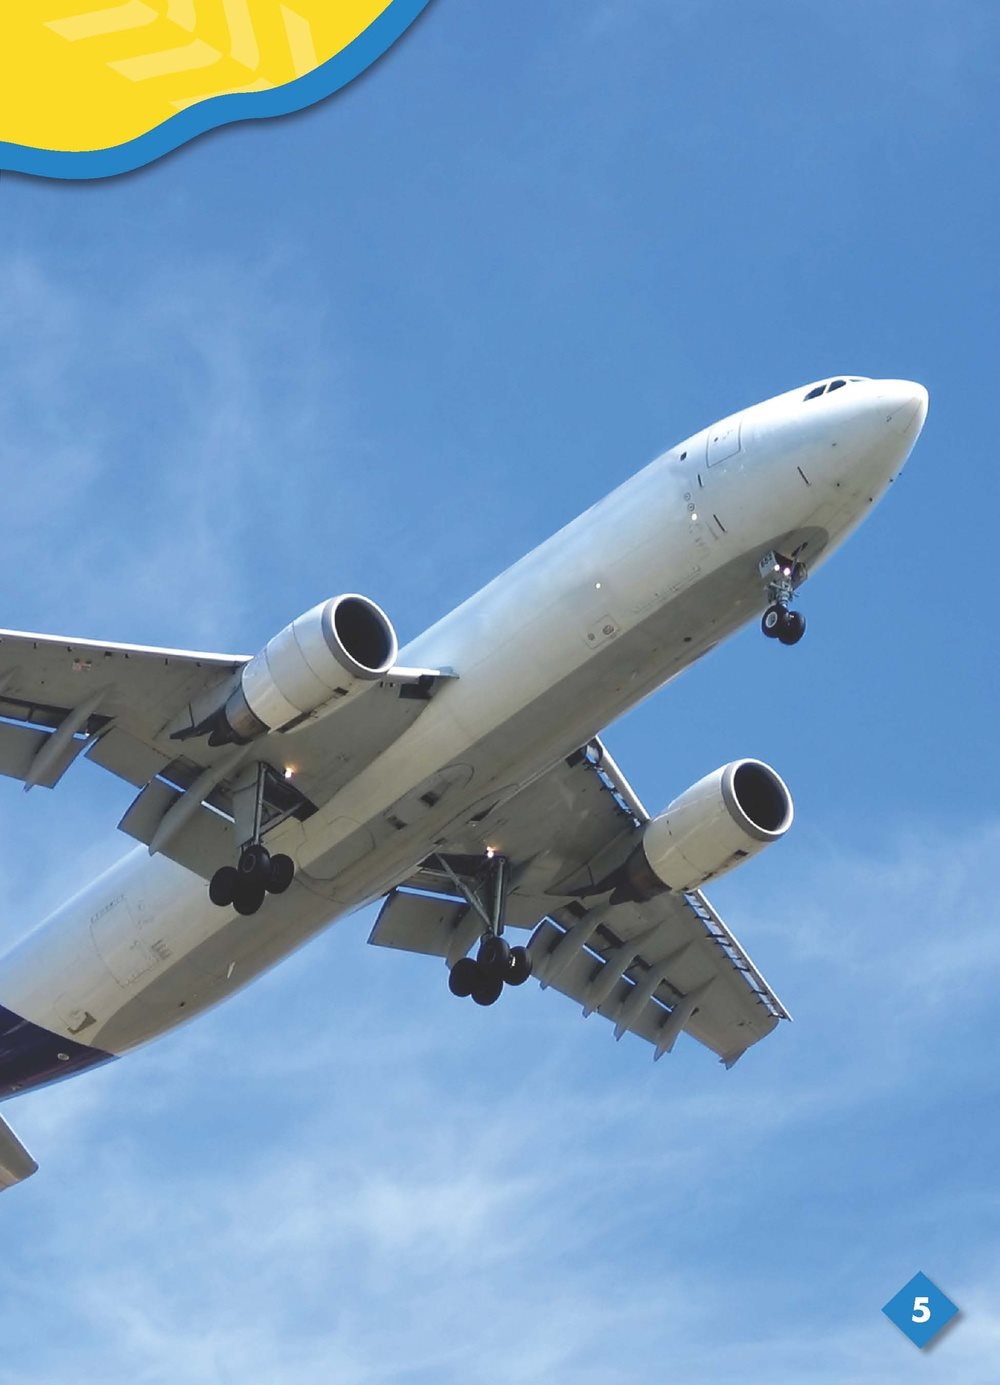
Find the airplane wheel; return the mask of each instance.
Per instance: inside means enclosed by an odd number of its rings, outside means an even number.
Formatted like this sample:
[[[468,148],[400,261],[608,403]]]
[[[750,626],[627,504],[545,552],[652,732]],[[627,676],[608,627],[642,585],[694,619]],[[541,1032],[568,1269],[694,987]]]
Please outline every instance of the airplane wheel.
[[[477,959],[482,968],[489,970],[495,970],[502,975],[506,968],[510,957],[510,949],[504,938],[490,934],[483,938],[477,953]]]
[[[480,969],[477,962],[470,958],[462,958],[452,968],[449,975],[449,988],[454,995],[461,998],[470,996],[480,976]]]
[[[212,903],[220,907],[228,907],[232,905],[234,900],[239,877],[235,868],[231,866],[223,866],[216,871],[212,877],[209,886],[209,896]]]
[[[267,879],[271,859],[270,854],[262,844],[251,844],[242,851],[237,868],[241,877],[263,881]]]
[[[506,984],[517,986],[524,984],[532,974],[532,965],[531,958],[524,946],[515,946],[510,951],[507,968],[504,978]]]
[[[265,887],[258,879],[243,876],[238,880],[233,901],[236,912],[244,916],[254,915],[260,908],[265,898]]]
[[[781,643],[788,645],[794,645],[801,639],[805,632],[806,624],[804,616],[799,612],[786,612],[783,620],[778,629],[777,636]]]
[[[764,635],[770,638],[778,638],[784,620],[789,614],[786,607],[780,603],[776,603],[767,608],[761,620],[761,627]]]
[[[473,1001],[477,1004],[483,1006],[490,1006],[498,1000],[503,990],[503,980],[494,973],[484,971],[481,966],[477,966],[478,974],[472,987],[471,993]]]
[[[280,894],[285,892],[292,882],[295,871],[295,866],[292,858],[285,854],[279,853],[270,858],[266,884],[267,891],[273,894]]]

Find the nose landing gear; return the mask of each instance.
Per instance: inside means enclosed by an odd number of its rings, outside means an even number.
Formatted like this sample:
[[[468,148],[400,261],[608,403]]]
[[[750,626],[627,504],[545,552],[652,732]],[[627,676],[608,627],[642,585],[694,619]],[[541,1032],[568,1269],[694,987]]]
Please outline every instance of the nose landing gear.
[[[766,637],[775,638],[785,645],[794,645],[803,637],[806,627],[805,617],[801,613],[789,610],[789,604],[793,599],[797,588],[806,577],[805,567],[796,560],[771,551],[759,562],[759,571],[766,581],[766,592],[770,602],[761,620],[761,628]]]
[[[765,636],[778,639],[783,644],[792,645],[798,642],[804,634],[806,626],[805,617],[799,612],[790,611],[784,603],[776,602],[767,608],[761,622],[761,627]]]
[[[522,945],[510,946],[503,936],[504,914],[508,882],[507,859],[489,851],[483,859],[463,858],[462,864],[471,863],[473,870],[456,870],[452,861],[440,854],[435,858],[442,872],[484,924],[475,958],[466,956],[457,960],[451,968],[449,976],[449,990],[458,997],[470,997],[480,1006],[490,1006],[498,1000],[505,986],[520,986],[529,979],[532,969],[530,956]]]

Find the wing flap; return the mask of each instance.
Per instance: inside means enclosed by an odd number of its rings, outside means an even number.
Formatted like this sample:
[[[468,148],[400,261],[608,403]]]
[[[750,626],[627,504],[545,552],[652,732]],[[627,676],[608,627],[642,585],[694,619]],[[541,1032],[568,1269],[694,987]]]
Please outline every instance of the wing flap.
[[[652,1045],[656,1057],[671,1051],[682,1032],[713,1051],[728,1067],[789,1015],[742,947],[703,894],[664,893],[641,903],[610,904],[610,892],[596,893],[603,879],[627,858],[649,816],[632,787],[599,740],[552,767],[522,791],[476,819],[457,825],[443,853],[461,867],[462,853],[481,860],[487,844],[508,861],[512,880],[506,915],[508,926],[535,928],[529,944],[538,981],[580,1003],[585,1015],[598,1014],[612,1022],[618,1037],[631,1032]],[[481,925],[456,901],[450,915],[439,901],[427,915],[406,904],[413,933],[401,926],[390,945],[445,956],[451,964],[475,943]],[[399,893],[441,891],[441,874],[422,867]],[[370,941],[381,944],[391,931],[388,921],[384,936],[377,924]],[[403,916],[391,913],[392,927]]]
[[[95,739],[86,753],[88,760],[136,787],[141,787],[158,774],[171,762],[173,757],[115,725]]]
[[[20,780],[28,787],[54,787],[78,756],[92,741],[87,736],[55,731],[38,731],[31,727],[0,721],[0,774]]]
[[[550,983],[545,980],[544,961],[566,935],[558,926],[546,919],[533,934],[528,949],[543,988],[549,986],[583,1005],[585,1015],[598,1014],[615,1025],[615,1037],[619,1039],[627,1032],[658,1046],[664,1027],[676,1008],[680,1013],[687,997],[679,991],[674,997],[674,1006],[665,1003],[655,995],[645,995],[641,980],[620,973],[613,963],[606,962],[588,948],[580,949]],[[670,1039],[676,1038],[688,1016],[678,1014],[682,1022]]]
[[[38,1165],[7,1123],[0,1117],[0,1190],[7,1189],[25,1180],[38,1171]]]
[[[49,737],[49,732],[36,730],[29,726],[17,725],[7,722],[0,722],[0,775],[24,781],[36,756]]]
[[[455,932],[461,919],[470,912],[464,903],[432,896],[394,890],[384,903],[368,940],[371,944],[427,955],[446,957],[449,953]]]
[[[656,1059],[671,1051],[681,1033],[689,1034],[731,1066],[744,1051],[772,1031],[780,1019],[743,982],[742,977],[720,958],[717,946],[692,913],[692,926],[683,935],[667,924],[654,922],[633,939],[600,948],[583,942],[574,948],[572,933],[549,919],[540,923],[529,944],[535,974],[543,986],[551,986],[581,1005],[585,1016],[597,1013],[614,1024],[616,1039],[628,1031],[654,1045]]]
[[[232,821],[199,801],[186,821],[181,824],[162,848],[163,854],[207,880],[220,865],[235,859],[234,827]],[[151,845],[167,814],[181,802],[185,795],[161,780],[153,779],[137,796],[119,824],[119,829],[145,845]]]

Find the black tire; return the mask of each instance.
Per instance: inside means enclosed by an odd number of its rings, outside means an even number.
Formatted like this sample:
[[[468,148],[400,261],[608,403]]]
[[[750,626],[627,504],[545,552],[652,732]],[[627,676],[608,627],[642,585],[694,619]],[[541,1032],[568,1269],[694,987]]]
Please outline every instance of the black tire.
[[[787,608],[782,603],[775,603],[768,607],[761,620],[761,628],[765,636],[769,638],[778,638],[785,618],[788,614]]]
[[[785,645],[793,645],[799,642],[805,633],[806,624],[804,616],[799,612],[786,612],[784,619],[778,631],[778,639]]]
[[[236,912],[244,916],[251,916],[259,910],[264,900],[265,894],[265,887],[260,881],[251,877],[241,876],[237,883],[233,903]]]
[[[481,974],[477,962],[467,957],[459,960],[452,968],[449,977],[449,988],[453,995],[462,998],[470,996]]]
[[[288,889],[292,882],[295,872],[294,860],[286,854],[279,853],[270,858],[266,884],[267,891],[273,894],[282,894]]]
[[[241,878],[257,880],[262,882],[266,881],[270,867],[270,854],[262,844],[251,844],[242,851],[237,868]]]
[[[504,983],[500,977],[494,973],[485,971],[481,966],[477,966],[478,974],[471,991],[472,998],[476,1004],[483,1006],[490,1006],[498,1000],[502,992]]]
[[[532,960],[525,947],[521,946],[516,946],[511,949],[506,972],[504,978],[506,984],[516,986],[524,984],[530,977],[532,973]]]
[[[235,868],[231,866],[223,866],[216,871],[212,877],[209,886],[209,896],[212,903],[220,907],[230,907],[233,903],[239,878]]]
[[[482,967],[487,970],[495,970],[502,975],[507,966],[510,954],[510,948],[503,938],[493,934],[488,934],[482,941],[478,949],[477,960]]]

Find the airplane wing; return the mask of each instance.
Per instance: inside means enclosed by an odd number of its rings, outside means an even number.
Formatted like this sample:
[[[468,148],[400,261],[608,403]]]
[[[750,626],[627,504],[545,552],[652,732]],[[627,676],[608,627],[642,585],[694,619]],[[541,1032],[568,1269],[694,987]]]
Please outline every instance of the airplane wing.
[[[199,709],[224,700],[249,660],[247,656],[186,651],[0,630],[0,774],[23,781],[25,788],[54,787],[81,755],[141,790],[119,826],[136,839],[151,845],[168,812],[186,797],[194,809],[181,829],[158,841],[155,848],[207,878],[232,851],[232,794],[241,768],[251,761],[265,762],[275,771],[268,779],[265,821],[271,823],[292,816],[302,821],[388,746],[423,710],[446,671],[393,668],[360,697],[338,708],[332,720],[316,720],[289,733],[271,732],[245,746],[213,746],[207,737],[190,734]]]
[[[459,865],[490,848],[510,862],[511,880],[505,919],[510,926],[534,928],[528,947],[536,979],[582,1005],[584,1015],[598,1014],[614,1024],[616,1038],[632,1032],[652,1045],[656,1059],[670,1051],[683,1031],[716,1053],[727,1067],[790,1015],[702,892],[662,894],[644,903],[610,903],[610,892],[588,893],[629,856],[648,813],[599,740],[559,764],[476,824],[469,823],[448,841],[444,862]],[[440,858],[431,858],[412,879],[386,899],[369,942],[443,957],[451,966],[477,941],[483,924],[464,898],[448,898],[447,874],[438,869]]]
[[[0,1117],[0,1191],[11,1187],[33,1175],[39,1169],[37,1164],[5,1121]]]

